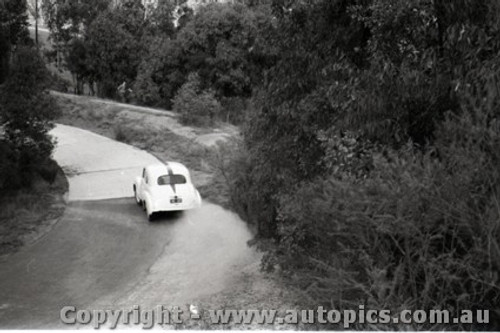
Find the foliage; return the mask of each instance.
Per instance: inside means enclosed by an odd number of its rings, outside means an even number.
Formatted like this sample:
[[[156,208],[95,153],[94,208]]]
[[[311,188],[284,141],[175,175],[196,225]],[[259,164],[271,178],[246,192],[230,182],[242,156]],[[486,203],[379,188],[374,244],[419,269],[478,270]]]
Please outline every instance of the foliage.
[[[0,3],[0,22],[2,22],[0,26],[0,31],[2,34],[2,38],[6,38],[12,46],[20,42],[25,42],[28,40],[29,36],[27,29],[28,25],[27,6],[26,1],[5,0]]]
[[[179,90],[173,102],[173,110],[179,113],[181,122],[189,125],[204,126],[213,125],[214,121],[221,111],[221,107],[219,102],[216,99],[213,92],[209,90],[202,90],[200,80],[198,74],[194,73],[189,75],[188,80]]]
[[[171,0],[159,0],[155,8],[150,11],[146,13],[148,15],[146,19],[148,22],[147,27],[148,31],[148,35],[155,36],[166,36],[170,37],[174,36],[176,31],[174,24],[174,11],[176,7],[175,1]]]
[[[55,43],[60,44],[67,45],[74,39],[85,35],[91,24],[97,17],[102,12],[109,8],[111,0],[70,1],[62,0],[42,0],[42,12],[44,16],[44,21],[51,32],[51,36]]]
[[[271,43],[282,50],[283,55],[268,72],[262,92],[254,97],[257,108],[250,116],[246,133],[246,143],[255,165],[265,165],[265,171],[256,171],[255,181],[274,189],[263,201],[274,201],[273,207],[277,206],[273,193],[286,192],[297,183],[331,171],[329,165],[338,163],[329,152],[323,142],[354,133],[361,145],[371,142],[395,148],[403,147],[408,140],[423,148],[434,140],[435,126],[444,119],[446,112],[459,112],[459,99],[455,88],[463,79],[463,65],[458,66],[457,58],[475,66],[479,65],[474,48],[464,52],[465,45],[456,45],[457,31],[453,25],[450,29],[440,26],[449,16],[437,17],[432,2],[416,0],[408,3],[393,1],[358,1],[347,5],[345,1],[296,2],[283,12],[280,6],[276,14],[280,19],[275,34],[271,36]],[[468,40],[487,51],[485,41],[494,42],[479,31],[463,29],[462,35],[471,34]],[[275,213],[271,210],[268,214],[271,224]],[[449,31],[447,38],[440,37],[440,32]],[[364,147],[357,145],[352,149],[362,151]]]
[[[98,91],[98,95],[104,97],[114,97],[116,93],[116,89],[127,77],[120,72],[123,70],[131,70],[130,57],[134,56],[131,52],[130,46],[134,44],[130,35],[125,31],[116,25],[111,14],[107,12],[97,18],[95,23],[90,27],[88,41],[87,39],[88,64],[85,65],[90,69],[91,81],[97,82],[99,86]],[[114,45],[107,49],[106,45]]]
[[[137,103],[170,108],[178,90],[186,81],[189,73],[199,72],[203,90],[213,90],[217,99],[225,103],[226,119],[236,122],[243,120],[239,106],[245,106],[254,89],[262,80],[264,71],[273,64],[277,54],[270,54],[267,35],[272,28],[272,18],[269,2],[242,4],[209,4],[202,6],[194,13],[187,5],[187,1],[160,0],[154,8],[144,8],[140,0],[129,0],[114,4],[109,0],[94,0],[84,3],[72,1],[43,0],[43,8],[56,50],[64,59],[63,65],[72,73],[79,94],[83,92],[83,86],[87,84],[91,92],[97,87],[97,94],[103,97],[117,98],[116,89],[123,81],[133,88],[132,97]]]
[[[5,178],[3,186],[10,188],[16,188],[20,186],[29,186],[35,174],[39,173],[41,165],[47,164],[53,150],[53,142],[47,132],[53,127],[51,121],[58,115],[58,107],[46,90],[48,85],[47,74],[44,63],[37,51],[31,46],[18,46],[13,56],[9,77],[1,88],[0,103],[0,117],[3,130],[3,144],[6,149],[6,154],[9,161],[8,165],[17,171],[17,177],[12,176],[9,170],[9,178]]]
[[[155,106],[159,105],[161,100],[159,88],[148,74],[149,73],[139,70],[138,74],[133,86],[134,97],[135,101],[141,105],[150,106]]]
[[[78,94],[82,93],[84,84],[88,83],[92,92],[94,81],[87,63],[88,59],[88,47],[84,41],[88,33],[90,26],[100,13],[107,10],[111,4],[111,0],[72,1],[54,0],[42,0],[41,7],[45,23],[50,31],[50,38],[52,42],[52,50],[47,53],[47,60],[55,63],[60,71],[63,66],[73,74],[73,80]]]
[[[270,27],[270,14],[262,11],[253,11],[242,5],[230,5],[214,3],[200,8],[193,18],[179,33],[178,38],[184,53],[189,60],[190,71],[198,71],[204,85],[213,88],[218,96],[249,96],[252,90],[252,78],[259,78],[258,72],[263,70],[251,64],[250,55],[257,46],[257,35],[261,30]]]
[[[129,0],[113,9],[106,0],[86,2],[45,0],[47,19],[57,41],[64,44],[68,68],[81,80],[97,83],[100,96],[113,97],[120,82],[133,83],[134,100],[142,104],[175,108],[184,123],[207,127],[217,119],[244,123],[244,143],[221,148],[215,157],[219,173],[226,181],[234,209],[257,228],[259,237],[271,239],[275,246],[267,252],[262,267],[269,269],[278,267],[316,305],[321,304],[343,308],[363,303],[378,308],[491,308],[499,303],[499,237],[499,100],[498,92],[500,40],[499,7],[496,1],[446,0],[351,0],[290,1],[286,0],[238,1],[234,4],[208,4],[195,13],[169,0],[160,1],[157,11],[148,12],[138,0]],[[3,121],[7,133],[0,154],[16,164],[25,142],[41,142],[28,154],[45,156],[52,148],[44,138],[49,101],[37,93],[30,96],[13,88],[22,83],[35,92],[42,91],[26,75],[39,65],[22,70],[18,62],[16,71],[4,88]],[[3,65],[17,37],[6,39],[6,25],[0,26]],[[18,139],[21,132],[29,138],[34,123],[41,123],[42,139]],[[127,141],[131,133],[117,127],[116,136]],[[10,101],[22,96],[19,107]],[[40,119],[30,114],[35,109]],[[175,27],[172,19],[180,16]]]
[[[85,42],[87,49],[87,60],[86,65],[89,70],[90,81],[97,82],[99,96],[108,97],[116,97],[117,91],[117,87],[124,81],[130,83],[136,78],[138,66],[140,62],[142,45],[141,41],[143,26],[143,22],[144,8],[140,5],[131,4],[112,11],[106,11],[99,15],[91,25]]]
[[[248,104],[248,99],[241,97],[221,97],[220,101],[222,108],[223,108],[221,118],[224,122],[235,124],[241,124],[245,121],[246,113],[247,109],[249,108]]]
[[[27,19],[27,6],[25,1],[13,0],[5,0],[0,3],[0,84],[4,82],[8,74],[10,56],[12,47],[20,43],[24,44],[28,42],[29,36],[27,28],[28,24]]]
[[[145,10],[140,1],[134,0],[123,1],[118,7],[114,8],[109,0],[94,0],[90,2],[58,1],[46,0],[43,4],[47,23],[51,32],[51,37],[55,42],[57,50],[64,56],[66,68],[74,74],[79,94],[83,91],[81,86],[86,82],[93,92],[94,83],[97,83],[98,95],[105,97],[115,97],[117,87],[124,81],[130,83],[136,78],[137,70],[142,54],[142,38],[145,33],[164,28],[159,26],[158,20],[164,18],[155,16],[151,20],[151,27],[148,31],[145,19]]]
[[[136,84],[140,90],[136,92],[140,102],[140,95],[154,95],[158,92],[160,99],[154,103],[167,107],[172,107],[171,102],[177,91],[186,81],[189,73],[198,72],[200,77],[202,88],[214,90],[215,95],[218,100],[234,101],[249,98],[254,88],[262,78],[262,74],[269,62],[265,47],[266,39],[259,34],[270,28],[271,17],[270,12],[263,6],[253,10],[241,5],[221,4],[212,4],[202,7],[190,19],[179,26],[174,41],[170,32],[148,36],[148,50],[142,59],[139,71],[141,84]],[[242,119],[241,115],[233,115],[227,114],[227,119]]]
[[[172,106],[171,101],[175,95],[175,93],[183,84],[188,73],[184,73],[182,56],[182,52],[177,41],[162,37],[155,37],[150,40],[147,52],[142,58],[138,71],[138,75],[134,84],[134,92],[135,98],[140,104],[145,100],[143,96],[147,96],[148,101],[151,105],[155,105],[169,108]]]
[[[0,222],[0,255],[5,255],[14,252],[27,241],[39,227],[46,227],[63,214],[65,210],[64,194],[67,193],[68,187],[67,181],[58,165],[54,161],[48,168],[53,168],[58,175],[53,183],[42,182],[38,182],[32,188],[19,190],[14,193],[10,192],[6,195],[0,196]]]
[[[493,308],[500,298],[498,257],[499,227],[498,193],[500,182],[498,170],[498,54],[500,50],[496,2],[414,0],[405,2],[388,0],[356,1],[273,1],[276,29],[270,32],[268,54],[280,54],[275,65],[266,72],[264,84],[253,97],[253,105],[245,129],[245,153],[235,160],[233,185],[236,210],[251,223],[257,224],[260,237],[273,239],[275,246],[266,252],[263,268],[278,268],[311,302],[345,309],[362,303],[378,309],[426,308]]]
[[[347,112],[352,103],[350,91],[355,77],[357,64],[362,67],[364,63],[361,50],[367,42],[363,27],[351,19],[343,1],[328,2],[324,1],[313,5],[296,3],[290,11],[275,14],[281,16],[274,33],[269,36],[269,44],[278,49],[269,52],[282,55],[267,73],[262,91],[254,97],[255,108],[249,115],[245,136],[246,143],[250,156],[249,160],[251,173],[246,177],[252,184],[248,186],[258,191],[253,196],[257,202],[241,203],[252,208],[249,214],[254,222],[260,225],[259,234],[268,237],[276,234],[277,194],[289,192],[299,180],[309,180],[326,170],[321,159],[326,153],[318,134],[329,129],[341,113]],[[350,84],[341,85],[341,80]]]
[[[319,303],[337,308],[351,307],[362,302],[373,308],[451,309],[494,309],[500,298],[498,273],[500,269],[500,213],[498,202],[500,175],[496,166],[500,158],[500,151],[495,149],[500,141],[497,121],[487,121],[493,110],[481,107],[457,117],[450,115],[440,127],[434,152],[420,153],[409,147],[400,152],[390,151],[386,157],[374,150],[374,168],[368,178],[359,181],[355,184],[330,177],[299,185],[292,193],[281,197],[278,218],[279,245],[275,252],[267,255],[263,265],[279,265],[288,275],[293,272],[294,282],[300,288],[308,288],[307,295],[313,305]],[[432,155],[439,151],[439,161]],[[469,96],[473,101],[478,97]]]

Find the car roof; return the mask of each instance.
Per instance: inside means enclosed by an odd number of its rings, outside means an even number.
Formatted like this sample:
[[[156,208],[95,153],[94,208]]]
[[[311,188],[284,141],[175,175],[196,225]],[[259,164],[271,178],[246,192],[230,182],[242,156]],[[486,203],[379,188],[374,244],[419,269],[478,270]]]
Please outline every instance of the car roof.
[[[153,177],[164,175],[171,173],[176,174],[189,175],[189,172],[187,168],[182,164],[178,162],[167,162],[163,163],[160,163],[149,165],[146,168],[147,172]]]

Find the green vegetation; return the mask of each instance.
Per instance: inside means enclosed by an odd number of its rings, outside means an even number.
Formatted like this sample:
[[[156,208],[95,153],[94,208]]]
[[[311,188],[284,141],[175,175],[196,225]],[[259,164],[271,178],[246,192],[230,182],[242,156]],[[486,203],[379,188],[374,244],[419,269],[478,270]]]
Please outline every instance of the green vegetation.
[[[27,8],[26,2],[22,1],[8,0],[0,2],[0,85],[6,80],[9,73],[11,51],[17,44],[28,42],[29,36],[27,29],[27,16],[26,12]]]
[[[278,22],[272,41],[282,56],[267,73],[265,82],[254,98],[256,106],[245,126],[245,152],[235,160],[231,178],[238,212],[250,222],[258,226],[259,236],[270,241],[261,244],[267,253],[263,262],[264,269],[278,268],[305,295],[308,304],[348,308],[363,303],[371,308],[448,309],[480,308],[493,309],[500,303],[500,209],[498,204],[500,184],[500,150],[498,72],[500,46],[497,2],[441,1],[375,1],[301,1],[275,11]]]
[[[202,100],[215,98],[224,108],[216,117],[236,123],[243,119],[240,108],[252,95],[253,89],[261,80],[270,60],[264,52],[267,42],[264,34],[271,26],[271,15],[269,6],[258,6],[248,7],[242,4],[226,5],[216,3],[202,7],[194,15],[183,2],[176,8],[175,1],[167,0],[159,1],[158,7],[152,12],[143,7],[140,0],[125,0],[115,8],[109,0],[94,0],[85,4],[60,0],[54,1],[44,0],[44,13],[57,49],[64,57],[66,66],[73,74],[78,92],[82,94],[86,85],[91,93],[96,92],[99,97],[119,98],[117,87],[124,82],[131,88],[132,101],[144,105],[171,108],[177,95],[186,93],[178,91],[188,80],[189,74],[198,73],[200,91],[207,91],[197,96]],[[174,26],[174,10],[183,14],[178,20],[178,27]],[[200,125],[211,123],[204,120],[205,116],[200,114]],[[194,120],[198,115],[186,117]]]
[[[19,249],[23,245],[31,242],[37,239],[57,222],[64,212],[65,208],[64,196],[68,189],[68,184],[65,176],[61,169],[53,162],[53,167],[56,171],[55,177],[51,183],[41,180],[35,181],[32,187],[28,189],[21,189],[0,197],[0,256],[12,253]]]
[[[500,42],[499,7],[496,1],[444,0],[394,0],[244,1],[229,5],[211,4],[193,13],[185,10],[179,27],[171,25],[169,1],[163,1],[157,20],[140,20],[141,5],[131,0],[115,10],[109,7],[70,40],[84,56],[83,66],[70,67],[84,79],[97,84],[100,96],[115,97],[115,88],[124,81],[132,86],[135,102],[175,109],[186,123],[206,126],[219,119],[241,124],[244,130],[244,141],[223,147],[212,157],[224,184],[217,188],[229,195],[233,208],[258,231],[259,246],[266,252],[261,266],[266,270],[278,269],[290,284],[303,292],[304,303],[344,309],[363,303],[371,308],[410,309],[493,309],[500,304],[500,210],[498,202],[500,186],[499,67]],[[117,133],[125,140],[129,132]],[[491,311],[492,323],[497,314]]]
[[[57,171],[50,159],[53,147],[53,143],[47,132],[52,128],[51,120],[57,116],[58,108],[46,90],[48,82],[48,78],[44,63],[38,52],[29,40],[27,31],[26,2],[22,7],[18,1],[6,1],[0,7],[0,16],[10,18],[7,24],[2,24],[0,36],[9,36],[2,41],[7,44],[6,49],[2,48],[2,58],[7,59],[0,87],[0,152],[3,162],[0,168],[0,187],[4,196],[6,190],[16,190],[22,187],[29,187],[34,179],[40,176],[50,182],[54,180]]]
[[[197,74],[191,74],[188,78],[188,80],[179,90],[173,102],[173,110],[181,115],[180,119],[183,124],[203,126],[213,125],[216,117],[221,112],[221,108],[220,104],[215,97],[213,91],[202,91],[200,79]]]
[[[27,240],[34,237],[42,231],[41,227],[48,227],[57,220],[64,210],[63,195],[67,189],[67,183],[58,166],[51,158],[54,143],[48,133],[52,126],[51,122],[58,114],[58,108],[48,93],[47,89],[49,81],[47,72],[42,58],[30,39],[27,28],[26,1],[7,0],[0,3],[0,162],[0,255],[13,252]]]
[[[185,164],[192,173],[193,181],[199,190],[203,198],[229,209],[231,205],[226,179],[224,173],[232,153],[231,149],[225,145],[219,146],[196,140],[196,136],[208,135],[210,137],[214,135],[224,138],[219,131],[229,134],[232,138],[237,136],[235,127],[229,126],[217,130],[199,129],[194,133],[192,128],[180,126],[176,117],[168,113],[161,115],[144,114],[143,110],[134,106],[115,105],[94,99],[88,99],[78,96],[62,94],[54,98],[64,111],[56,122],[86,129],[107,137],[126,143],[149,152],[164,161],[179,161]]]

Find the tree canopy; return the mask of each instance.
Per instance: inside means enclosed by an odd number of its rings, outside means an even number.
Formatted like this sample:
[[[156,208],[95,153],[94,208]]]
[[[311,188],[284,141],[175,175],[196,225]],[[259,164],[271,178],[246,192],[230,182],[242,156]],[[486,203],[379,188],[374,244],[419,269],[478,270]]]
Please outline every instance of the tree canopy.
[[[27,21],[27,6],[25,1],[11,0],[5,0],[0,3],[0,84],[5,80],[8,74],[9,58],[13,47],[19,43],[23,43],[28,42],[29,35],[27,29],[28,24]]]
[[[5,1],[0,4],[0,13],[2,25],[0,27],[0,42],[5,48],[1,47],[2,69],[0,80],[0,155],[2,159],[2,165],[0,169],[0,186],[2,192],[17,189],[24,186],[29,186],[34,178],[43,173],[42,166],[49,161],[52,153],[53,143],[47,132],[53,127],[51,122],[57,114],[58,108],[47,91],[48,86],[47,73],[43,59],[29,38],[25,1]]]
[[[228,4],[208,4],[193,11],[182,1],[161,0],[156,10],[144,8],[140,0],[127,0],[114,7],[106,0],[78,1],[44,0],[47,18],[54,40],[62,46],[67,68],[81,81],[97,88],[99,96],[116,98],[116,89],[124,80],[131,87],[133,102],[175,109],[183,122],[199,126],[210,126],[220,119],[241,123],[244,136],[241,144],[226,148],[232,153],[223,170],[234,209],[249,223],[256,225],[258,244],[265,252],[262,268],[279,270],[287,282],[303,291],[307,303],[345,309],[361,303],[379,309],[457,309],[493,308],[500,303],[500,235],[498,202],[500,185],[500,116],[498,83],[500,76],[500,8],[496,0],[316,0],[243,0]],[[22,4],[10,1],[2,3],[0,39],[2,56],[2,122],[7,138],[0,143],[1,153],[18,164],[20,151],[30,151],[30,155],[46,157],[52,147],[45,134],[50,126],[50,100],[37,80],[43,77],[40,60],[31,49],[13,47],[25,34]]]

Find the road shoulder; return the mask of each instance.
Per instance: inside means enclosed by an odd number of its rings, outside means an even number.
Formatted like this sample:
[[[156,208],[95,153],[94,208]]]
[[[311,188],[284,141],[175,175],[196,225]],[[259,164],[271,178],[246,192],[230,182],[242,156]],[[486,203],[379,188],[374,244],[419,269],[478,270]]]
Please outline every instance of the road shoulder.
[[[190,169],[195,184],[200,191],[204,200],[209,201],[226,208],[230,199],[222,180],[215,177],[215,166],[211,164],[212,155],[217,146],[212,144],[215,140],[205,140],[206,135],[215,136],[214,132],[227,137],[227,141],[231,142],[239,137],[238,131],[228,131],[221,129],[207,130],[203,133],[198,133],[191,128],[181,125],[169,113],[162,115],[155,112],[142,112],[132,106],[80,96],[76,97],[65,94],[56,94],[57,99],[64,111],[59,123],[82,128],[109,138],[123,142],[148,152],[161,160],[180,161]],[[268,274],[260,271],[260,258],[257,254],[245,267],[239,267],[235,273],[233,270],[234,278],[225,287],[223,291],[192,299],[192,303],[202,309],[250,309],[254,308],[283,310],[296,308],[296,292],[285,288],[277,275]],[[212,325],[204,319],[200,321],[190,321],[178,326],[164,328],[171,329],[292,329],[294,327],[242,325]],[[161,280],[169,281],[162,275]],[[201,144],[210,141],[209,145]],[[138,295],[146,294],[138,291]],[[152,281],[149,285],[156,285]]]
[[[58,166],[57,176],[52,184],[40,179],[35,182],[33,188],[29,189],[22,189],[0,199],[0,258],[10,255],[22,249],[22,247],[31,245],[48,233],[61,218],[66,208],[66,197],[68,190],[68,182],[62,169]]]

